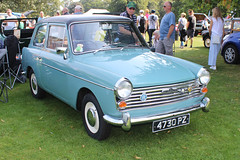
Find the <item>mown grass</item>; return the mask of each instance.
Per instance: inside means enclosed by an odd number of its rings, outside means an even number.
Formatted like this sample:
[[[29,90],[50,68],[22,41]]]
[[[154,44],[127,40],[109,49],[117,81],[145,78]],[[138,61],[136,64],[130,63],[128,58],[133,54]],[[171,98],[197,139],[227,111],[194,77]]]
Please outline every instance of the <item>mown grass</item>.
[[[211,81],[208,87],[209,91],[207,95],[211,100],[211,107],[210,112],[206,113],[199,111],[191,113],[191,122],[189,125],[161,132],[155,134],[151,133],[151,124],[140,125],[132,127],[131,132],[124,132],[121,128],[113,127],[110,137],[104,141],[96,141],[88,136],[83,126],[80,113],[75,111],[67,105],[50,95],[42,100],[34,99],[31,95],[28,83],[24,84],[16,84],[13,90],[9,91],[9,103],[0,103],[0,159],[61,159],[65,160],[70,159],[147,159],[205,159],[239,159],[240,155],[240,102],[239,98],[240,94],[240,83],[239,79],[240,75],[240,65],[229,65],[224,63],[223,58],[219,55],[217,61],[217,71],[211,71]],[[189,48],[179,49],[179,42],[176,42],[176,51],[175,56],[192,61],[207,67],[208,49],[204,48],[201,37],[195,38],[193,48]]]

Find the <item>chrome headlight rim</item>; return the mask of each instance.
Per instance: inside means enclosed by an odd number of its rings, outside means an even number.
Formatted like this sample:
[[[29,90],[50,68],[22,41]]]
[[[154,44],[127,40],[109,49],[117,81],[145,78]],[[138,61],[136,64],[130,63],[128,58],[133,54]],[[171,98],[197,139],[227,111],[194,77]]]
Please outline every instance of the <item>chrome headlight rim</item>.
[[[119,98],[120,100],[124,100],[130,97],[133,90],[133,87],[131,81],[124,77],[120,79],[116,82],[116,83],[114,87],[114,92],[118,99]],[[130,88],[127,94],[124,96],[120,93],[120,90],[119,90],[124,83],[129,83],[127,84],[131,87]]]
[[[200,69],[197,75],[198,76],[198,80],[201,85],[208,85],[208,84],[210,81],[211,77],[210,76],[210,72],[204,67]]]

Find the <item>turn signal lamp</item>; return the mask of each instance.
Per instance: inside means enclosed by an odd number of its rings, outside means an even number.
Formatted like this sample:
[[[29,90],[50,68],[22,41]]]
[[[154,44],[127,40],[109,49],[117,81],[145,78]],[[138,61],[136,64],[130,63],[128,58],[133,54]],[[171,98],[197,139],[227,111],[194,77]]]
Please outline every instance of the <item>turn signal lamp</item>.
[[[122,102],[119,102],[118,106],[123,109],[123,107],[124,109],[127,105],[125,101],[120,101]]]
[[[203,93],[207,93],[208,91],[209,90],[205,87],[203,88],[202,88],[201,92]]]

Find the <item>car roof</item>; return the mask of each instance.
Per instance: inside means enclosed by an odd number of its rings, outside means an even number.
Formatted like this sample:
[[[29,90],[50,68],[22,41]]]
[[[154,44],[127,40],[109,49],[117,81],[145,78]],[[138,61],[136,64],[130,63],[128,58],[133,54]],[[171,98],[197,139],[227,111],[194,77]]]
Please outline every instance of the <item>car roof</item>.
[[[236,20],[239,21],[240,19],[238,16],[237,18],[233,18],[232,20]]]
[[[42,19],[39,23],[64,23],[68,25],[74,22],[89,21],[127,21],[131,22],[131,20],[129,18],[121,16],[105,15],[81,15],[77,14],[79,15],[70,15],[56,16]]]

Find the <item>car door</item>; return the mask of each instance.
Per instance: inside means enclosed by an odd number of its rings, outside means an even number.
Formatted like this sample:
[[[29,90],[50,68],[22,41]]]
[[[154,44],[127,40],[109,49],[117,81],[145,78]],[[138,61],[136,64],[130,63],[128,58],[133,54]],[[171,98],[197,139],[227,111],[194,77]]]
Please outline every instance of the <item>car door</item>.
[[[67,49],[68,48],[68,44],[67,31],[65,25],[53,24],[49,24],[49,28],[47,40],[46,45],[45,51],[41,53],[41,61],[42,65],[41,74],[43,80],[43,84],[45,89],[46,90],[55,96],[63,100],[64,101],[66,101],[67,83],[68,78],[66,72],[66,71],[68,67],[69,59],[64,59],[63,53],[58,53],[57,50],[59,48],[63,48]]]
[[[47,24],[43,24],[39,26],[38,26],[36,31],[33,35],[34,37],[31,44],[30,42],[30,46],[32,47],[25,48],[23,49],[27,50],[26,52],[30,54],[27,54],[32,56],[26,56],[31,58],[32,59],[27,61],[32,62],[31,65],[32,68],[37,78],[38,82],[38,83],[42,88],[43,86],[43,80],[41,74],[42,65],[41,62],[41,56],[43,52],[45,44],[45,41],[47,33]],[[24,61],[27,58],[23,58]],[[23,56],[25,56],[24,54]]]

